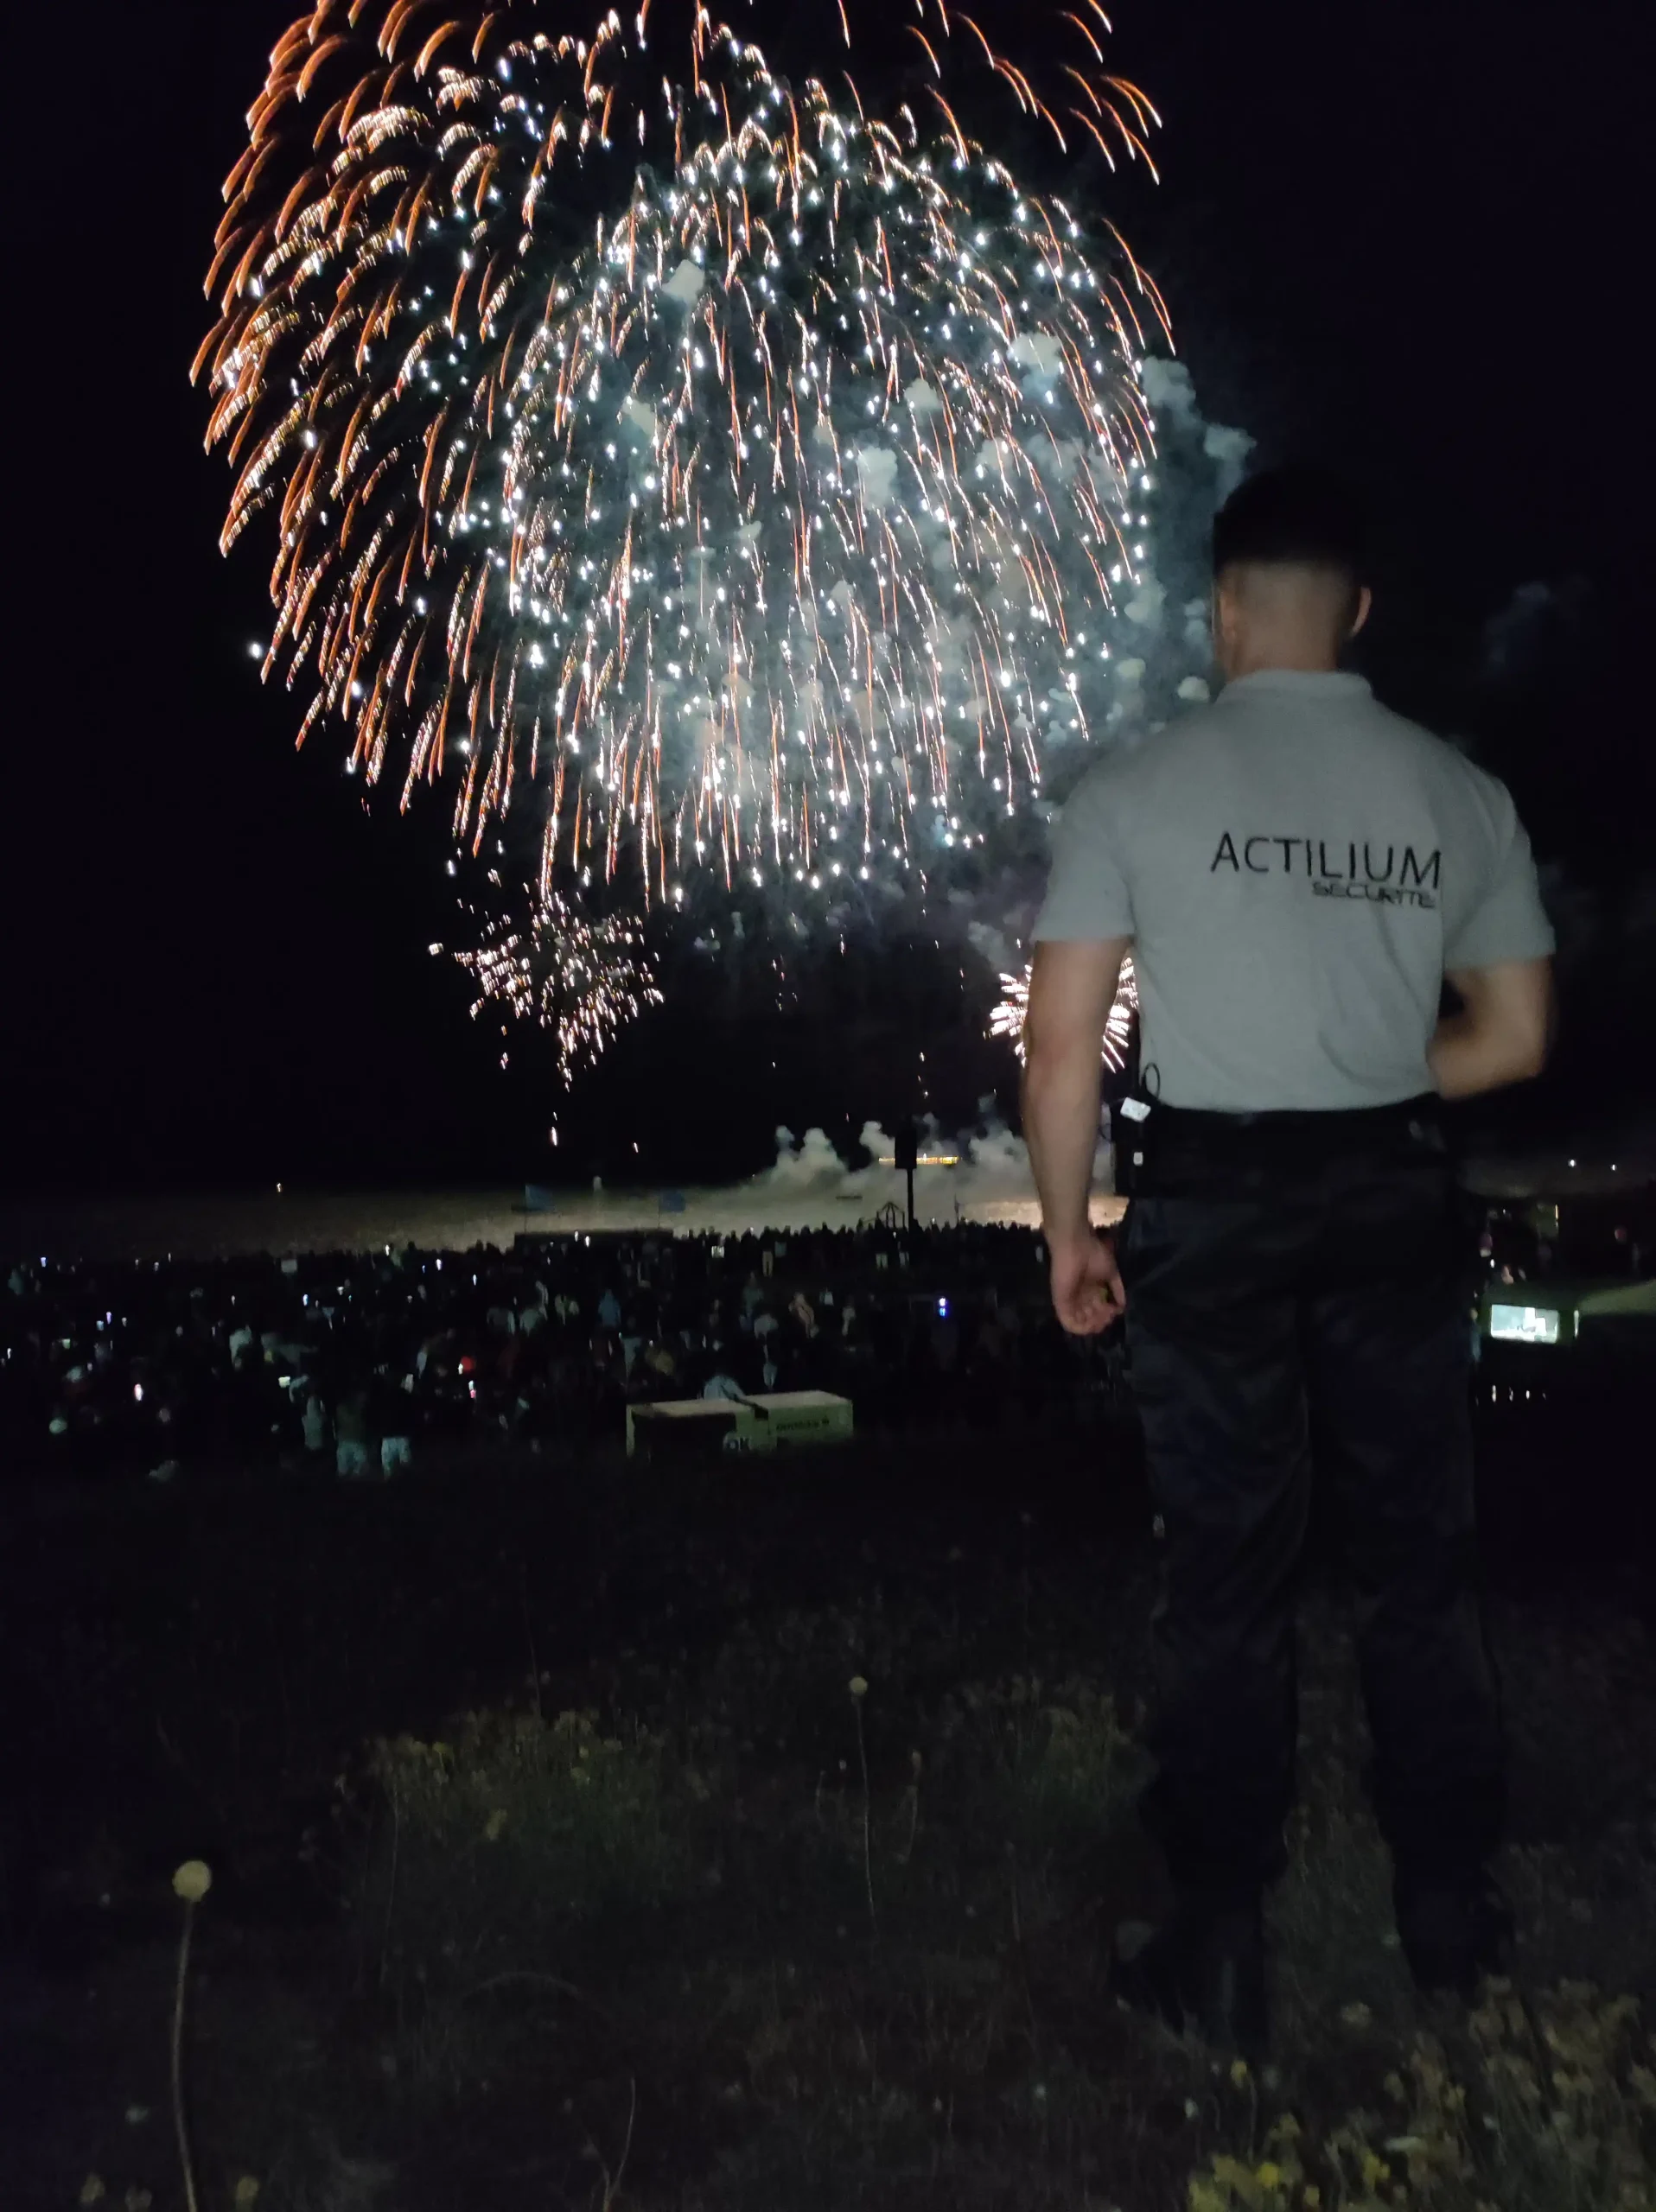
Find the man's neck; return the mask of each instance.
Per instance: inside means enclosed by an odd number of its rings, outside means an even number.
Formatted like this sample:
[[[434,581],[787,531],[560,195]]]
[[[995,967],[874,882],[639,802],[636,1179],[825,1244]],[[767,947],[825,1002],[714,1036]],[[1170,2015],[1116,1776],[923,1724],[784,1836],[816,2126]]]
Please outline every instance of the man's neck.
[[[1225,671],[1226,683],[1234,683],[1253,675],[1270,673],[1291,673],[1314,675],[1328,675],[1340,673],[1338,659],[1315,649],[1303,650],[1293,647],[1261,647],[1243,653]]]

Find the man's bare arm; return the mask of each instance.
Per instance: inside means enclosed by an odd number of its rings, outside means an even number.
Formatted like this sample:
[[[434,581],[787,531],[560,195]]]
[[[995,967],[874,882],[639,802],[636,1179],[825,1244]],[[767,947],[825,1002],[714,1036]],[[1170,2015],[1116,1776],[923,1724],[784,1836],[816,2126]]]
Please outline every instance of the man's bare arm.
[[[1429,1048],[1429,1061],[1438,1092],[1448,1100],[1468,1097],[1539,1075],[1548,1057],[1553,1030],[1552,963],[1546,958],[1449,972],[1448,980],[1462,1003],[1457,1010],[1442,1017]]]
[[[1089,1223],[1089,1198],[1099,1122],[1102,1049],[1105,1029],[1130,939],[1106,942],[1041,944],[1035,950],[1024,1034],[1023,1123],[1051,1257],[1054,1302],[1061,1323],[1074,1333],[1094,1333],[1114,1319],[1124,1300],[1109,1243],[1094,1237]]]

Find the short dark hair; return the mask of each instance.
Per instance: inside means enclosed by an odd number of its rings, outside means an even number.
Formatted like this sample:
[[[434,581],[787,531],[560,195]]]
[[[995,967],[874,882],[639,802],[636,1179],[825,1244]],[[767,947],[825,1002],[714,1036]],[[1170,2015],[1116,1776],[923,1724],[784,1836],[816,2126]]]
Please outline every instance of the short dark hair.
[[[1294,565],[1322,569],[1347,578],[1355,590],[1368,582],[1368,532],[1362,503],[1353,488],[1332,472],[1310,465],[1293,464],[1260,473],[1245,480],[1223,506],[1216,518],[1213,535],[1213,568],[1216,577],[1233,565],[1247,563]]]

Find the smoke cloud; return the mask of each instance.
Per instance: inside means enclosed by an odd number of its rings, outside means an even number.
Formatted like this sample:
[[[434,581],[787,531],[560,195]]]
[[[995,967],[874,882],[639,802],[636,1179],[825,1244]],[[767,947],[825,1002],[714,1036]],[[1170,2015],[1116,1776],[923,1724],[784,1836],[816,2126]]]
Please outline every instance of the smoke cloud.
[[[882,1124],[870,1121],[862,1128],[858,1149],[869,1155],[867,1165],[857,1166],[842,1158],[824,1129],[812,1127],[798,1138],[786,1128],[777,1130],[777,1157],[773,1165],[728,1195],[727,1204],[736,1215],[778,1227],[813,1225],[845,1226],[872,1221],[889,1207],[906,1215],[906,1177],[895,1167],[895,1140]],[[920,1222],[945,1223],[962,1218],[1038,1224],[1039,1211],[1026,1144],[997,1115],[988,1099],[980,1103],[980,1120],[971,1130],[952,1136],[929,1116],[919,1125],[921,1165],[916,1173],[915,1211]],[[1094,1162],[1095,1189],[1107,1193],[1112,1186],[1112,1152],[1102,1141]]]

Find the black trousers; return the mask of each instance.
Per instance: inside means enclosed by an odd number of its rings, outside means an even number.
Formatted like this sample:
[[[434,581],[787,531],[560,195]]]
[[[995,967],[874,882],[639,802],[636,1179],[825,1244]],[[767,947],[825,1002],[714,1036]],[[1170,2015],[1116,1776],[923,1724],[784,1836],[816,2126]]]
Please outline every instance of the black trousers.
[[[1283,1825],[1293,1796],[1296,1711],[1292,1604],[1314,1477],[1337,1488],[1358,1598],[1355,1630],[1373,1745],[1375,1806],[1404,1887],[1472,1879],[1499,1842],[1504,1796],[1498,1691],[1476,1592],[1469,1403],[1470,1303],[1454,1172],[1429,1107],[1341,1115],[1227,1116],[1155,1110],[1140,1192],[1131,1199],[1121,1248],[1133,1390],[1143,1415],[1154,1497],[1165,1525],[1164,1584],[1156,1625],[1161,1688],[1146,1817],[1181,1889],[1223,1900],[1249,1899],[1285,1865]]]

